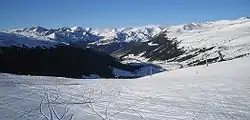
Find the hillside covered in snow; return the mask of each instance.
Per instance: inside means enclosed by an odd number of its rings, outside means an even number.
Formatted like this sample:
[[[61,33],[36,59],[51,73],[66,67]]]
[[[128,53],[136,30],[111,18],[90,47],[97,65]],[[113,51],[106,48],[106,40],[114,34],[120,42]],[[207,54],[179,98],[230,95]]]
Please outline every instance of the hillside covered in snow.
[[[55,77],[33,76],[23,76],[0,73],[0,120],[7,120],[81,120],[85,119],[102,120],[122,120],[126,119],[133,120],[183,120],[211,120],[215,119],[226,120],[232,119],[241,120],[250,120],[250,105],[249,101],[250,95],[250,76],[249,72],[250,66],[250,56],[233,60],[216,63],[207,66],[199,66],[181,69],[168,72],[164,72],[150,76],[132,80],[114,79],[84,80]]]
[[[209,120],[213,119],[218,120],[250,120],[250,86],[250,76],[249,72],[250,66],[250,21],[249,16],[234,20],[224,20],[176,25],[167,26],[153,25],[138,27],[110,28],[104,29],[73,27],[65,27],[53,29],[44,28],[39,26],[28,28],[0,31],[0,120],[100,120],[178,120]],[[134,79],[122,79],[124,78],[136,78]]]
[[[167,30],[171,36],[176,37],[187,42],[184,43],[190,43],[190,41],[186,41],[187,38],[197,36],[202,36],[205,38],[199,38],[198,42],[204,39],[205,42],[206,39],[212,37],[210,36],[216,37],[217,33],[222,33],[227,34],[233,31],[237,30],[236,33],[228,35],[227,39],[229,38],[234,39],[239,32],[243,32],[249,28],[249,24],[250,20],[249,17],[244,17],[239,19],[231,20],[222,20],[206,22],[190,23],[178,25],[163,26],[159,25],[152,25],[137,27],[110,28],[103,29],[91,28],[74,27],[70,28],[69,27],[65,27],[54,29],[50,29],[39,26],[32,27],[28,28],[18,29],[14,29],[2,31],[4,33],[10,33],[31,38],[35,38],[41,40],[47,40],[58,41],[66,43],[84,42],[101,45],[108,44],[115,42],[145,42],[150,40],[154,36],[162,32]],[[240,36],[247,33],[242,33],[237,36]],[[1,36],[2,39],[6,37],[8,36]],[[226,39],[223,36],[222,38]],[[222,35],[224,34],[219,34]]]
[[[111,29],[102,29],[86,28],[76,27],[70,28],[66,27],[55,29],[49,29],[38,26],[29,28],[19,29],[6,30],[1,32],[0,37],[0,45],[12,45],[10,44],[19,45],[23,44],[26,45],[30,44],[33,45],[40,45],[33,42],[39,41],[42,47],[42,43],[49,44],[49,42],[53,44],[57,43],[85,45],[85,47],[92,47],[97,49],[103,51],[113,52],[123,48],[127,44],[133,44],[151,41],[154,36],[163,32],[167,31],[168,37],[172,38],[176,38],[181,41],[181,46],[186,48],[188,50],[200,49],[204,48],[219,47],[227,52],[233,48],[240,51],[244,48],[244,51],[250,49],[247,47],[249,44],[248,38],[249,39],[250,20],[248,17],[245,17],[234,20],[223,20],[207,22],[191,23],[187,24],[167,26],[153,25],[138,27],[113,28]],[[26,40],[32,42],[25,42],[23,39],[30,38]],[[109,50],[109,46],[112,46],[113,50]]]
[[[31,47],[40,46],[45,48],[52,47],[59,45],[67,45],[85,49],[86,48],[90,48],[113,56],[125,63],[133,64],[134,60],[138,63],[145,64],[148,66],[139,71],[145,75],[150,74],[151,69],[158,71],[162,71],[162,69],[169,70],[205,64],[206,62],[211,63],[220,61],[220,54],[223,58],[223,60],[230,60],[242,57],[250,54],[250,20],[248,16],[233,20],[222,20],[206,22],[189,23],[185,24],[168,26],[152,25],[137,27],[111,28],[103,29],[72,27],[73,28],[65,27],[53,29],[44,28],[39,26],[27,28],[7,30],[0,32],[0,46],[10,46]],[[175,54],[171,55],[169,53],[169,41],[174,41],[178,44],[178,48],[174,47],[172,48],[180,51]],[[158,39],[162,34],[166,34],[166,38]],[[159,69],[154,66],[163,67]],[[115,73],[120,73],[125,74],[120,71]],[[126,75],[131,75],[131,72]]]

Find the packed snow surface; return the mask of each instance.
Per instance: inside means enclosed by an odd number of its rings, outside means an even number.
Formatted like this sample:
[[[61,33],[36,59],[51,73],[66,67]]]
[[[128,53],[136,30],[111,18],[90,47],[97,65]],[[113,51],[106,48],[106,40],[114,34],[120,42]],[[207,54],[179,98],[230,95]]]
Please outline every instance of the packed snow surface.
[[[108,79],[94,79],[84,80],[55,77],[29,76],[12,75],[3,73],[0,74],[0,119],[3,120],[88,120],[138,120],[142,119],[153,120],[179,120],[183,119],[196,120],[250,120],[250,76],[249,72],[250,68],[250,56],[229,61],[211,64],[208,67],[204,66],[199,66],[175,70],[168,72],[164,72],[141,78],[128,80]]]

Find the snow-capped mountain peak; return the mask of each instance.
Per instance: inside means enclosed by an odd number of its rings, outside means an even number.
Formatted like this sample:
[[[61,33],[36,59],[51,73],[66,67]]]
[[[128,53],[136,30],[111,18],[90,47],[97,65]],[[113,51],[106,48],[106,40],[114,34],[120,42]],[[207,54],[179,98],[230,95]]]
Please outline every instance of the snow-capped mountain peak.
[[[156,25],[150,25],[138,27],[133,27],[111,28],[103,29],[83,28],[78,26],[70,28],[68,27],[63,27],[55,29],[48,29],[40,26],[36,26],[28,28],[20,29],[16,29],[10,30],[4,33],[10,33],[20,35],[37,39],[42,40],[49,40],[58,41],[66,43],[83,42],[89,42],[87,43],[97,42],[99,46],[101,41],[102,44],[107,44],[115,42],[145,42],[150,40],[154,36],[162,32],[167,30],[170,36],[177,37],[186,33],[198,31],[199,32],[210,30],[215,30],[223,28],[228,26],[235,25],[240,25],[249,20],[249,17],[244,17],[234,20],[221,20],[210,22],[202,22],[192,23],[177,25],[168,26]]]
[[[37,27],[32,27],[28,29],[34,32],[41,33],[49,30],[45,28],[40,26],[35,26]]]
[[[238,19],[240,20],[249,20],[250,18],[250,17],[246,16],[247,17],[242,17]]]
[[[76,26],[69,29],[71,29],[71,32],[79,32],[84,30],[84,28]]]
[[[183,26],[183,30],[193,30],[198,29],[202,27],[200,23],[189,23],[191,24],[186,24]]]

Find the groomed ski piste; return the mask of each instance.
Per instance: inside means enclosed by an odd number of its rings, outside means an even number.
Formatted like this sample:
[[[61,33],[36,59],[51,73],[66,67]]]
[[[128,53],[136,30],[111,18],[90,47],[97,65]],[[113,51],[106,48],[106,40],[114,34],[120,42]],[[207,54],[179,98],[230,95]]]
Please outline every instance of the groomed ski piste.
[[[250,114],[250,56],[212,64],[199,66],[180,69],[164,72],[141,78],[128,80],[118,79],[74,79],[55,77],[14,75],[3,73],[0,74],[0,120],[184,120],[250,120]]]

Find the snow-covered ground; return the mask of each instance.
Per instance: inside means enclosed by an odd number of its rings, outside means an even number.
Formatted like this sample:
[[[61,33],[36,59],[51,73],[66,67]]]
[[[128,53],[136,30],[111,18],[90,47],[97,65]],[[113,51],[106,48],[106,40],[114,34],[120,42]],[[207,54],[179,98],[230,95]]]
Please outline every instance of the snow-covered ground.
[[[184,48],[187,52],[182,55],[177,57],[179,59],[184,59],[178,63],[178,60],[174,60],[173,62],[160,61],[156,61],[150,62],[160,66],[167,70],[177,69],[181,66],[190,66],[190,64],[199,61],[203,61],[207,58],[208,59],[214,59],[219,56],[218,51],[220,51],[223,56],[224,60],[230,60],[242,56],[250,54],[250,19],[246,19],[240,18],[242,19],[230,20],[222,20],[210,22],[192,23],[188,24],[176,25],[168,27],[162,30],[168,30],[167,35],[171,38],[175,37],[179,40],[182,40],[179,46]],[[147,63],[149,59],[141,56],[141,54],[137,55],[129,54],[123,58],[130,59],[136,59]],[[204,50],[201,52],[202,48]],[[194,56],[190,58],[190,56]]]
[[[51,47],[59,44],[63,44],[61,43],[56,41],[50,40],[43,40],[35,38],[23,36],[24,35],[20,35],[12,33],[8,33],[0,32],[0,46],[18,46],[23,47],[21,46],[32,47],[40,46],[43,47]]]
[[[13,75],[2,73],[0,75],[0,119],[3,120],[76,120],[137,120],[141,119],[154,120],[178,120],[182,119],[197,120],[250,120],[250,76],[249,72],[250,66],[250,56],[233,60],[211,64],[208,67],[204,66],[199,66],[175,70],[168,72],[164,72],[137,79],[125,80],[110,79],[82,80],[54,77],[26,76]]]
[[[100,29],[83,28],[79,27],[69,28],[65,27],[56,29],[48,29],[40,27],[39,26],[35,27],[20,29],[16,29],[5,31],[0,32],[0,46],[9,46],[13,45],[22,46],[24,45],[32,47],[37,46],[53,46],[57,44],[68,44],[69,46],[70,41],[74,43],[75,42],[87,41],[94,45],[110,45],[115,42],[119,43],[134,42],[143,42],[151,40],[152,37],[167,30],[168,37],[172,38],[176,37],[177,39],[182,41],[179,46],[190,52],[188,52],[180,56],[179,55],[179,59],[185,58],[189,58],[179,62],[175,60],[174,62],[168,63],[164,61],[155,61],[151,62],[149,58],[141,57],[146,51],[142,51],[138,56],[133,53],[123,57],[129,59],[134,59],[139,60],[143,62],[149,62],[161,66],[167,70],[177,69],[181,66],[188,66],[193,65],[192,63],[199,61],[204,61],[207,55],[207,59],[213,59],[219,56],[217,51],[220,51],[226,60],[231,60],[231,59],[250,54],[250,21],[249,17],[243,17],[243,18],[232,20],[222,20],[206,22],[191,23],[176,25],[167,26],[153,25],[137,27],[130,27],[106,29]],[[158,44],[149,41],[148,46],[157,46]],[[206,51],[200,52],[198,51],[202,49],[210,49]],[[122,43],[120,46],[122,50]]]
[[[208,55],[208,58],[213,58],[218,56],[218,55],[217,51],[221,51],[224,56],[225,59],[229,59],[245,54],[249,54],[250,52],[250,20],[248,19],[238,19],[236,20],[222,20],[213,22],[209,22],[200,24],[201,28],[187,31],[184,31],[178,34],[175,33],[174,36],[183,41],[182,42],[179,46],[183,46],[185,48],[191,49],[202,48],[207,48],[216,47],[193,58],[193,60],[199,60],[204,59],[204,54]]]

